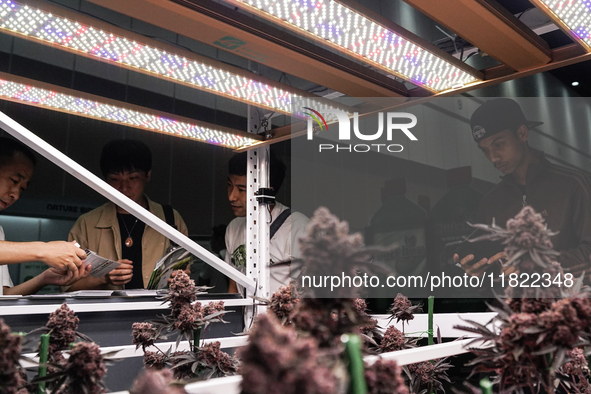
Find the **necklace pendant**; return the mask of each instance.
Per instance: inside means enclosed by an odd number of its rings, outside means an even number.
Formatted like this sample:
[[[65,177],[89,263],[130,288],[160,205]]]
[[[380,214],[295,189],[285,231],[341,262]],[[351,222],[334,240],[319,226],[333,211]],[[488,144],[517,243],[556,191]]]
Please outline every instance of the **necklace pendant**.
[[[125,241],[125,246],[127,247],[131,247],[133,244],[133,240],[130,235]]]

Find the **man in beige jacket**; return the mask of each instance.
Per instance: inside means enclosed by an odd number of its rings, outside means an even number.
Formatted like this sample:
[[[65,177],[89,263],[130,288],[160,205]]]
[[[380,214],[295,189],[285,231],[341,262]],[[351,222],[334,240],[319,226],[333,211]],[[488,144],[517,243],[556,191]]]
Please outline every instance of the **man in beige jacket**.
[[[149,281],[156,262],[165,254],[171,243],[168,239],[113,203],[109,202],[79,217],[70,232],[69,239],[76,239],[83,248],[87,248],[103,257],[119,262],[120,266],[102,278],[88,277],[76,282],[68,290],[93,289],[130,289],[145,288]],[[144,192],[151,175],[152,158],[149,148],[138,140],[116,140],[108,143],[103,149],[101,156],[101,170],[107,183],[161,219],[166,220],[163,206],[149,199]],[[181,215],[174,209],[173,213],[175,226],[184,235],[189,234]]]

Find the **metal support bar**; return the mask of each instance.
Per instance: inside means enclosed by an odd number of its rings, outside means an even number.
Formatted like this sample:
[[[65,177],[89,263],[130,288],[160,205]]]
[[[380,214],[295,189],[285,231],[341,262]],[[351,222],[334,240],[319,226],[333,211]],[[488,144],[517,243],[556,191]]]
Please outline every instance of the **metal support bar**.
[[[256,288],[252,292],[247,290],[247,297],[255,296],[264,297],[269,297],[269,270],[268,266],[269,258],[269,250],[268,246],[269,240],[268,226],[267,225],[270,216],[264,204],[259,204],[256,198],[256,191],[263,187],[267,187],[268,183],[268,173],[267,169],[268,153],[268,147],[264,148],[254,149],[247,153],[247,206],[246,229],[246,275],[254,280],[256,284]],[[254,316],[254,311],[247,311],[245,325],[249,329],[250,322]],[[259,307],[258,313],[264,312],[264,307]]]
[[[0,111],[0,126],[7,132],[91,188],[136,217],[155,230],[185,248],[211,266],[251,291],[254,290],[254,281],[248,278],[233,267],[223,261],[163,221],[153,214],[136,203],[95,175],[6,115]]]

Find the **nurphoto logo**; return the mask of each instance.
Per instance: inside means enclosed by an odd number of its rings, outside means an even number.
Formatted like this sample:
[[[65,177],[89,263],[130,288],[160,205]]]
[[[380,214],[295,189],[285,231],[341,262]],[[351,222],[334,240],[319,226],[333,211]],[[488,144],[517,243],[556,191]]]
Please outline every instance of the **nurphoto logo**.
[[[353,123],[351,128],[351,122],[348,112],[334,109],[321,109],[317,110],[307,107],[302,108],[310,112],[302,112],[309,116],[307,123],[307,140],[313,140],[314,130],[314,121],[319,127],[319,131],[328,130],[328,126],[326,121],[322,114],[333,114],[337,119],[339,128],[338,135],[338,141],[351,141],[351,129],[355,138],[364,141],[377,141],[383,138],[384,128],[386,132],[386,141],[392,141],[393,136],[395,131],[401,131],[410,141],[416,141],[419,139],[409,130],[417,124],[417,119],[414,114],[403,112],[398,112],[378,113],[378,130],[369,134],[361,132],[359,125],[359,112],[353,112]],[[379,152],[382,148],[392,153],[398,153],[403,151],[404,147],[400,144],[370,143],[372,144],[351,144],[347,145],[339,144],[325,144],[323,143],[319,145],[319,152],[328,151],[332,150],[338,152],[353,152],[364,153],[373,150]],[[406,122],[399,123],[400,120],[406,120]]]

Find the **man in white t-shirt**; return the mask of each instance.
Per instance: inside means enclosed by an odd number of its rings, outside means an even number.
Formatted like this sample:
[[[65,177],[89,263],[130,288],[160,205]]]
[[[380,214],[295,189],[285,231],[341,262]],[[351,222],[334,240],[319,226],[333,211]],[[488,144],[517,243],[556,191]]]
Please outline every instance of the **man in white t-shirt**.
[[[274,267],[274,264],[296,258],[300,256],[298,239],[306,234],[306,229],[309,219],[304,215],[298,212],[293,212],[287,207],[278,202],[269,206],[271,214],[269,251],[271,263],[270,286],[270,293],[277,291],[279,287],[289,284],[290,280],[290,265],[282,265]],[[241,271],[245,273],[246,261],[246,227],[247,153],[243,152],[232,157],[229,162],[228,191],[228,196],[232,209],[237,217],[231,221],[226,230],[226,262],[232,265]],[[277,193],[283,182],[285,176],[286,166],[275,155],[271,155],[269,168],[270,172],[269,182],[272,189]],[[230,280],[229,292],[242,292],[234,281]]]
[[[59,241],[47,242],[11,242],[5,241],[4,231],[0,226],[0,272],[4,294],[33,294],[46,285],[67,285],[89,274],[90,267],[84,268],[82,260],[86,257],[86,253],[72,242]],[[18,200],[22,191],[26,189],[33,172],[36,161],[34,154],[23,144],[15,140],[2,137],[0,141],[0,212],[10,206]],[[26,282],[13,287],[6,264],[14,264],[31,261],[40,261],[51,267],[47,270]]]

